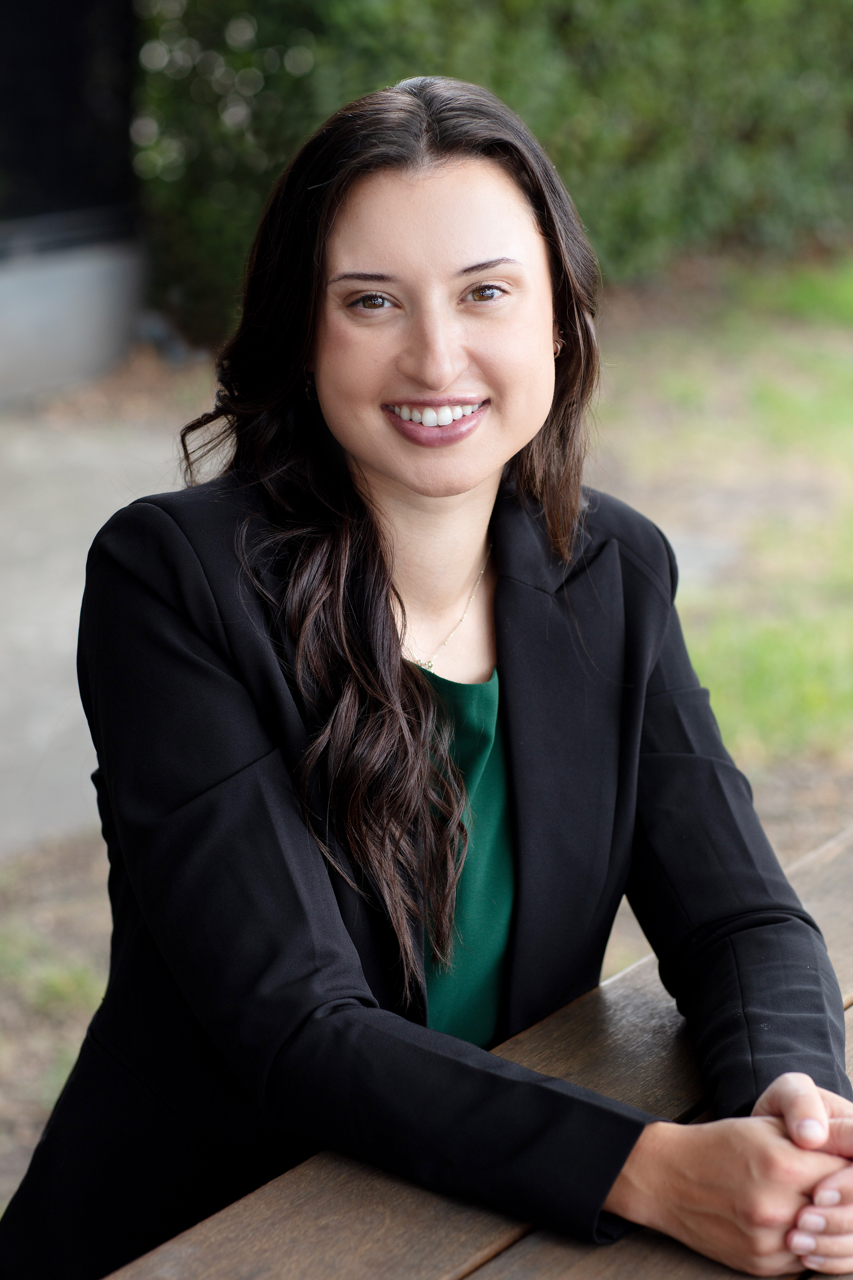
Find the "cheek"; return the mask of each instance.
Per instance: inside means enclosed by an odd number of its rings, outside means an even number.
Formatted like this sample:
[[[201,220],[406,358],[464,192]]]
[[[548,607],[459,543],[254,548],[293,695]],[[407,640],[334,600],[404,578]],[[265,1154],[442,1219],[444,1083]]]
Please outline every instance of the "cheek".
[[[513,418],[520,414],[518,429],[535,431],[545,420],[552,404],[555,384],[555,371],[550,326],[547,330],[539,323],[534,322],[522,333],[516,332],[512,341],[507,342],[500,351],[495,351],[492,364],[497,385],[502,388],[502,397]]]
[[[554,383],[553,328],[554,324],[550,296],[547,292],[544,297],[535,294],[528,299],[525,306],[512,317],[512,322],[502,327],[492,353],[492,366],[510,392],[514,387],[518,394],[541,401],[543,395],[550,403]]]
[[[348,415],[369,414],[376,408],[381,397],[381,391],[387,379],[388,355],[382,334],[355,331],[351,324],[331,322],[323,331],[315,348],[315,376],[322,399],[330,406],[344,406]]]

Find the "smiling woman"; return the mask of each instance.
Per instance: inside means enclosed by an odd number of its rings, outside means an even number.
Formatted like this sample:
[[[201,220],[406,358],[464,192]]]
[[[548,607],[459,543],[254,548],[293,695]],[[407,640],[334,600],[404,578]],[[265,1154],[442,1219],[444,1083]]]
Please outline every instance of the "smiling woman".
[[[605,1244],[635,1222],[651,1225],[736,1268],[767,1276],[806,1266],[837,1275],[853,1266],[853,1103],[844,1070],[843,1009],[822,939],[780,871],[687,658],[674,608],[676,564],[663,535],[635,511],[581,486],[586,408],[596,380],[595,259],[553,166],[519,120],[486,91],[453,81],[421,78],[349,104],[310,139],[274,188],[249,261],[241,325],[220,356],[217,407],[183,431],[189,481],[204,451],[230,444],[230,462],[217,480],[135,502],[101,530],[90,555],[80,634],[80,686],[100,764],[94,778],[110,857],[114,934],[109,988],[24,1181],[0,1225],[3,1280],[95,1280],[325,1146],[351,1153],[431,1188]],[[660,960],[662,977],[686,1017],[717,1120],[683,1128],[489,1054],[488,1049],[596,985],[614,914],[625,891]]]
[[[487,526],[504,468],[531,442],[547,419],[554,400],[555,355],[561,345],[553,309],[549,254],[529,201],[503,166],[491,159],[467,157],[407,171],[381,171],[355,182],[338,212],[326,244],[328,283],[310,362],[325,423],[345,453],[389,539],[394,582],[406,622],[405,644],[411,654],[435,652],[460,612],[487,556]],[[441,652],[440,673],[458,681],[487,681],[496,663],[493,618],[494,567],[489,564],[486,585],[466,615],[466,634]],[[431,567],[423,563],[425,548],[430,548]]]

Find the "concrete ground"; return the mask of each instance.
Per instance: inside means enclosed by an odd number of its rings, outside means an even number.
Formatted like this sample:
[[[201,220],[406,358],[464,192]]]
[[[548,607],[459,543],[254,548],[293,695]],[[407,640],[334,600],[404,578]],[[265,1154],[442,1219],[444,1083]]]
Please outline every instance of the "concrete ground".
[[[96,532],[115,511],[143,494],[171,489],[178,484],[176,433],[189,417],[209,406],[213,372],[208,364],[173,372],[149,351],[141,348],[120,372],[66,397],[4,413],[0,419],[0,597],[5,603],[0,619],[0,859],[46,838],[72,834],[98,823],[90,777],[95,757],[78,697],[75,667],[76,632],[87,550]]]

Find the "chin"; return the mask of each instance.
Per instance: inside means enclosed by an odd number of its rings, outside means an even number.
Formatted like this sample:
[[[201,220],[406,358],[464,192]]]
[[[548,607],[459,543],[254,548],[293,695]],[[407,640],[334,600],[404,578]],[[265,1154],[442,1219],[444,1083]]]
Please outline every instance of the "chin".
[[[495,472],[488,470],[461,467],[457,465],[442,465],[438,467],[425,467],[412,474],[396,476],[397,481],[413,492],[423,497],[444,498],[460,496],[471,492],[490,480]]]

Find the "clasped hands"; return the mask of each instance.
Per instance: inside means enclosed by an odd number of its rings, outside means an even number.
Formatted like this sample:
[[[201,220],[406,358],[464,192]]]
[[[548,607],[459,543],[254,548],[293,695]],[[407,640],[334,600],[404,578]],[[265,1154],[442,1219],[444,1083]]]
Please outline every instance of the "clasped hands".
[[[676,1238],[692,1248],[735,1269],[759,1276],[791,1274],[806,1268],[833,1276],[853,1272],[853,1103],[815,1085],[808,1075],[788,1072],[777,1078],[758,1100],[750,1117],[687,1125],[658,1122],[647,1125],[604,1203],[607,1209]]]
[[[802,1151],[834,1159],[840,1166],[800,1193],[808,1197],[805,1206],[798,1208],[793,1222],[785,1235],[785,1245],[801,1265],[822,1273],[840,1275],[853,1272],[853,1144],[853,1103],[815,1085],[808,1075],[788,1073],[777,1078],[759,1099],[753,1110],[752,1116],[774,1118],[784,1124],[786,1136]]]

